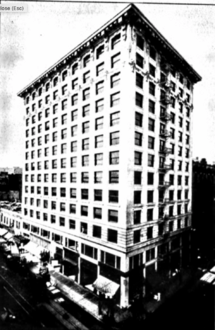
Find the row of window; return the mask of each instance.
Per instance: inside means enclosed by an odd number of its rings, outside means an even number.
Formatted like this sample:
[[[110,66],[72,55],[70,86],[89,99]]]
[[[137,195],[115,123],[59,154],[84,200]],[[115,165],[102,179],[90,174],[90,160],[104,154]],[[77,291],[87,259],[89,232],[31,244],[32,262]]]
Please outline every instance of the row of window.
[[[111,126],[115,126],[113,125],[119,124],[119,116],[120,112],[113,112],[115,113],[111,113],[109,119],[110,119],[109,124]],[[45,122],[44,125],[44,130],[47,131],[58,126],[59,118],[54,118],[52,121],[52,126],[51,128],[50,121]],[[95,129],[103,128],[103,121],[104,117],[100,117],[95,119]],[[86,133],[89,131],[90,123],[89,121],[82,123],[82,133]],[[40,124],[39,126],[38,124],[38,129],[36,133],[36,127],[31,128],[31,135],[35,135],[37,133],[41,133],[42,131],[42,124]],[[61,120],[60,125],[66,125],[67,123],[67,114],[65,114],[61,116]],[[77,110],[75,110],[72,114],[72,121],[77,118]],[[77,125],[71,127],[71,136],[74,136],[75,132],[73,134],[73,130],[75,130],[75,128],[77,133]],[[29,130],[26,130],[26,137],[30,136],[29,135]],[[87,111],[89,111],[89,105],[88,104],[86,109],[86,107],[83,108]],[[103,107],[103,103],[102,104],[98,105]],[[101,101],[103,102],[103,100],[99,100]],[[99,126],[102,125],[102,127]]]
[[[161,74],[160,78],[160,82],[161,84],[167,82],[166,75],[167,73],[171,73],[172,77],[176,78],[180,84],[185,85],[186,85],[187,89],[191,91],[191,84],[189,80],[184,78],[184,77],[182,73],[178,73],[174,70],[173,66],[166,62],[165,63],[165,58],[161,57],[160,66]],[[137,65],[142,68],[144,67],[144,57],[142,56],[137,52],[136,55],[136,65]],[[156,61],[157,54],[153,46],[148,46],[149,48],[149,54],[150,58]],[[155,77],[156,69],[156,67],[150,63],[149,66],[149,71],[148,71],[151,76]],[[138,49],[144,50],[144,41],[136,45],[140,48]],[[173,84],[171,84],[172,89],[174,92],[174,82],[172,81]]]
[[[116,210],[108,210],[108,213],[107,218],[108,222],[112,222],[117,223],[118,221],[118,211]],[[29,216],[33,218],[35,214],[36,215],[36,219],[40,220],[41,218],[41,214],[43,215],[43,219],[44,221],[48,221],[48,214],[37,211],[34,214],[34,210],[29,209]],[[93,210],[93,219],[102,219],[102,208],[94,207]],[[90,216],[88,208],[88,206],[81,206],[80,209],[80,215],[86,217]],[[69,213],[72,214],[76,214],[77,212],[77,205],[75,204],[69,204]],[[65,212],[66,210],[66,203],[59,203],[59,207],[61,212]],[[57,209],[57,203],[54,201],[51,202],[51,207],[52,211]],[[43,202],[43,206],[44,208],[48,208],[48,202],[49,201],[45,200]],[[37,198],[36,202],[38,207],[41,207],[41,200]],[[24,215],[28,215],[28,209],[24,207]],[[51,216],[51,223],[54,223],[53,219],[57,219],[56,218],[55,214],[54,216]],[[113,198],[115,197],[114,195]]]
[[[59,80],[65,81],[68,76],[68,70],[63,70],[60,75],[53,78],[53,87],[57,87]],[[122,34],[118,33],[111,39],[111,50],[116,49],[120,45],[121,35]],[[104,44],[100,44],[95,51],[95,56],[96,60],[100,59],[104,53]],[[88,67],[90,63],[91,58],[90,54],[85,54],[81,61],[81,65],[82,65],[84,69]],[[143,51],[145,42],[143,38],[138,34],[136,40],[136,45],[139,49],[139,50]],[[156,60],[157,55],[156,51],[154,47],[148,44],[149,51],[149,55],[151,59]],[[143,68],[143,60],[140,54],[136,53],[136,64]],[[71,72],[73,76],[77,73],[79,66],[77,61],[71,66]],[[166,71],[167,63],[165,63],[165,60],[162,56],[161,61],[161,70]],[[155,67],[150,63],[149,73],[153,75],[155,74]],[[51,87],[51,83],[47,82],[44,88],[44,92],[48,92]],[[181,72],[178,77],[180,83],[183,84],[185,80]],[[191,89],[190,81],[186,78],[186,88]],[[176,73],[172,66],[171,68],[171,73],[173,77],[176,77]],[[38,96],[41,96],[43,91],[42,86],[38,90]],[[25,104],[29,104],[30,99],[29,95],[25,99]],[[34,100],[36,96],[36,91],[32,95],[32,100]],[[83,79],[84,83],[86,81]]]
[[[120,84],[120,72],[119,72],[117,73],[116,73],[110,77],[110,88],[113,88]],[[95,93],[96,95],[100,94],[104,91],[105,81],[103,80],[98,82],[95,85]],[[88,87],[82,91],[82,100],[85,101],[90,98],[90,95],[92,88]],[[68,91],[68,86],[67,84],[61,87],[61,95],[67,97],[71,94]],[[96,67],[96,71],[97,75],[98,76],[104,73],[104,62],[102,63]],[[58,90],[53,91],[53,96],[52,98],[54,101],[57,100],[59,101],[61,98]],[[90,81],[90,70],[83,75],[84,84],[85,83]],[[72,90],[76,90],[78,87],[78,78],[72,80]],[[67,104],[68,102],[66,98],[65,100],[61,101],[61,107],[63,111],[67,108]],[[51,99],[50,95],[45,96],[45,105],[49,104],[49,103]],[[56,113],[58,109],[58,103],[53,106],[53,113]],[[49,109],[45,109],[45,117],[47,118],[50,114]],[[41,98],[38,102],[38,108],[40,109],[42,106],[42,100]],[[36,109],[36,104],[35,102],[32,106],[32,111],[33,113]],[[115,68],[117,63],[115,59],[114,58],[113,67]],[[30,110],[28,106],[26,109],[26,114],[28,115]],[[72,99],[72,104],[73,106],[76,101],[76,96],[75,99]],[[119,55],[117,55],[117,60],[119,57]]]

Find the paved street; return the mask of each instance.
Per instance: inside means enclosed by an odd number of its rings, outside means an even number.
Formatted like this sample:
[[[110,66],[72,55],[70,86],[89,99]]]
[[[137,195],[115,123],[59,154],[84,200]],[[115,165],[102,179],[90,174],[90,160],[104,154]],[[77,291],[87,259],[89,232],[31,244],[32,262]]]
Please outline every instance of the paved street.
[[[0,304],[0,313],[4,312],[4,308],[9,309],[16,318],[13,321],[8,319],[7,323],[0,321],[0,328],[4,325],[6,330],[9,322],[10,322],[10,327],[24,329],[40,329],[47,328],[55,330],[62,330],[66,328],[80,330],[95,329],[103,329],[99,322],[63,295],[59,290],[55,290],[44,297],[40,295],[39,288],[35,288],[34,282],[31,281],[25,273],[20,274],[20,272],[13,269],[7,262],[1,250],[0,253],[0,295],[1,299]],[[64,300],[60,302],[56,302],[60,298]]]

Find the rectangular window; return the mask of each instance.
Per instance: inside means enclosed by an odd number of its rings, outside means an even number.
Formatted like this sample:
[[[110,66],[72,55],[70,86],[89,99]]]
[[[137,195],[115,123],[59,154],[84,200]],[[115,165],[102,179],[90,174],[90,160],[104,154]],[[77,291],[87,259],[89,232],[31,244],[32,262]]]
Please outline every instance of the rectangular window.
[[[90,128],[90,122],[86,122],[82,123],[82,133],[85,134],[83,133],[88,133]]]
[[[102,190],[99,189],[95,189],[94,192],[94,201],[102,201]]]
[[[83,76],[83,83],[86,83],[90,81],[90,71],[88,71],[84,73]]]
[[[113,107],[119,104],[120,102],[120,92],[118,92],[116,93],[111,95],[110,98],[110,106]]]
[[[154,141],[155,141],[154,137],[148,136],[148,148],[153,150],[154,148]]]
[[[71,128],[71,137],[73,137],[77,135],[77,131],[78,127],[77,125],[73,126]]]
[[[154,77],[155,77],[156,68],[151,64],[149,64],[149,74]]]
[[[109,193],[109,203],[118,203],[119,199],[119,198],[118,194],[119,195],[118,191],[112,190],[110,190]]]
[[[135,102],[136,106],[140,107],[141,109],[143,105],[143,95],[141,95],[141,94],[136,92],[135,97]]]
[[[133,243],[135,244],[140,242],[141,232],[141,230],[135,230],[133,233]]]
[[[98,208],[94,207],[93,210],[93,215],[94,219],[102,219],[102,208]]]
[[[83,93],[83,100],[86,100],[90,98],[90,88],[88,88],[84,90]]]
[[[118,45],[119,47],[120,39],[121,41],[121,37],[120,33],[118,34],[117,34],[112,38],[111,43],[111,48],[112,50],[116,48]]]
[[[67,144],[61,144],[61,154],[65,154],[67,150]]]
[[[62,115],[61,120],[61,124],[63,125],[67,124],[67,114],[63,114],[65,115]]]
[[[85,223],[81,222],[80,227],[80,229],[81,233],[86,234],[87,234],[88,230],[88,225]]]
[[[142,134],[138,132],[135,132],[135,145],[140,146],[142,146]]]
[[[67,129],[63,129],[62,131],[61,129],[61,139],[66,139],[67,135]]]
[[[75,220],[70,219],[69,222],[69,229],[75,229],[76,228],[76,224]]]
[[[82,116],[84,117],[89,116],[90,112],[90,105],[88,104],[89,105],[85,105],[82,110]]]
[[[73,80],[72,81],[72,89],[75,90],[78,86],[78,78],[77,78]]]
[[[102,75],[102,74],[104,71],[104,62],[96,66],[96,76],[98,76]]]
[[[114,165],[119,164],[119,151],[113,151],[115,152],[110,152],[109,155],[109,164]]]
[[[71,173],[70,174],[70,182],[72,183],[76,183],[77,181],[77,173],[73,172]]]
[[[96,59],[97,59],[101,58],[104,53],[104,45],[99,46],[96,50]]]
[[[110,114],[110,126],[114,126],[118,124],[119,124],[120,120],[120,112],[118,112]]]
[[[70,163],[71,168],[73,168],[77,166],[77,157],[71,157],[71,165]]]
[[[138,171],[134,171],[134,184],[141,184],[141,180],[142,172]]]
[[[99,117],[101,118],[96,118],[95,121],[95,130],[98,130],[103,128],[103,117]]]
[[[77,198],[77,193],[76,188],[70,188],[70,198]]]
[[[74,204],[70,204],[70,212],[71,214],[75,214],[76,212],[76,205]]]
[[[88,206],[81,206],[81,216],[88,216]]]
[[[111,184],[115,183],[119,183],[119,171],[110,171],[109,174],[109,183],[113,183]]]
[[[100,136],[95,136],[95,148],[98,148],[103,147],[103,135],[98,135]]]
[[[155,120],[154,120],[151,118],[149,118],[148,123],[148,130],[150,131],[154,131],[155,129]]]
[[[89,173],[87,172],[82,172],[81,175],[81,182],[84,183],[89,183]]]
[[[115,68],[119,67],[120,63],[120,53],[117,54],[111,57],[111,68]]]
[[[63,100],[61,104],[61,106],[62,110],[66,110],[67,108],[67,100]]]
[[[144,64],[143,60],[143,57],[137,53],[136,54],[136,65],[137,65],[142,68],[143,68],[143,62]]]
[[[94,172],[94,183],[102,183],[103,173],[100,171],[96,172]]]
[[[135,165],[142,165],[142,153],[140,152],[135,151],[134,157],[135,155],[134,160]]]
[[[77,141],[73,141],[72,143],[71,141],[71,152],[76,152],[77,150]]]
[[[99,112],[103,111],[104,107],[104,99],[99,99],[101,100],[97,100],[96,103],[96,113]]]
[[[155,96],[155,84],[151,82],[149,82],[149,93],[154,96]]]
[[[82,157],[82,166],[89,166],[89,155],[85,155],[83,156]]]
[[[111,85],[110,83],[111,87],[112,88],[120,84],[120,73],[117,73],[111,76]]]
[[[68,89],[66,88],[69,86],[65,85],[62,87],[62,95],[65,95]]]
[[[135,112],[135,125],[139,127],[142,127],[143,117],[143,115],[137,112]]]
[[[53,146],[52,149],[52,155],[57,155],[57,146]]]
[[[73,121],[77,120],[78,116],[78,110],[75,110],[71,112],[71,121]]]
[[[57,168],[57,159],[53,159],[55,160],[52,160],[52,167],[53,169]]]
[[[143,88],[143,76],[138,73],[136,73],[136,86],[142,88]]]
[[[103,154],[101,153],[97,154],[95,154],[94,157],[95,166],[102,165],[103,165]]]
[[[71,101],[72,106],[79,104],[78,103],[78,94],[76,94],[72,96]]]
[[[154,114],[155,112],[155,102],[151,100],[149,100],[149,112]]]
[[[148,165],[149,167],[153,167],[154,165],[154,155],[148,154]]]
[[[119,144],[119,138],[120,140],[119,135],[119,131],[111,133],[110,134],[110,145],[115,145]]]
[[[156,60],[156,52],[154,48],[155,47],[150,46],[149,53],[150,57],[154,60]]]
[[[78,63],[75,63],[72,67],[72,73],[73,75],[77,72],[78,68]]]
[[[142,51],[144,48],[144,40],[141,36],[137,34],[136,39],[136,43],[137,47],[139,47]]]
[[[95,89],[96,95],[101,94],[104,90],[104,81],[101,81],[97,83],[95,87],[96,87],[96,91]]]
[[[118,233],[117,231],[112,229],[108,229],[108,237],[107,239],[109,242],[116,243],[118,242]]]
[[[81,199],[88,200],[89,196],[89,194],[88,189],[81,189]]]
[[[93,226],[93,237],[100,238],[101,238],[101,227],[94,225]]]

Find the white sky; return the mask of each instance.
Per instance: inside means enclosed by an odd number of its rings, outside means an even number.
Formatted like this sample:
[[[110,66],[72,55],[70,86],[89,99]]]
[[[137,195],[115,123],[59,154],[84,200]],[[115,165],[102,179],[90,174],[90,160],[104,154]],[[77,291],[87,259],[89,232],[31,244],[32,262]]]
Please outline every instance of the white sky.
[[[25,135],[23,115],[24,117],[24,110],[22,99],[16,96],[19,91],[81,42],[125,7],[126,4],[85,3],[53,2],[28,2],[28,12],[20,14],[14,13],[5,13],[1,15],[0,64],[0,167],[24,166],[24,139]],[[179,0],[177,5],[135,4],[152,23],[178,51],[194,68],[202,77],[202,82],[196,84],[194,90],[193,137],[193,157],[206,158],[209,163],[215,162],[215,6],[197,5],[179,5]]]

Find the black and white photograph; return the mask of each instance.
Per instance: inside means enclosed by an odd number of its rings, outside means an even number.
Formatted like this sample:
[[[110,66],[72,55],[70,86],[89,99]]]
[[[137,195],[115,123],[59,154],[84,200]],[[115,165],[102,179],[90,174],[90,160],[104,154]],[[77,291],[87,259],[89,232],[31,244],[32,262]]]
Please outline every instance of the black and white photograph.
[[[0,329],[11,330],[152,330],[163,329],[168,330],[215,329],[215,3],[211,1],[108,1],[0,1],[1,32],[0,42]]]

